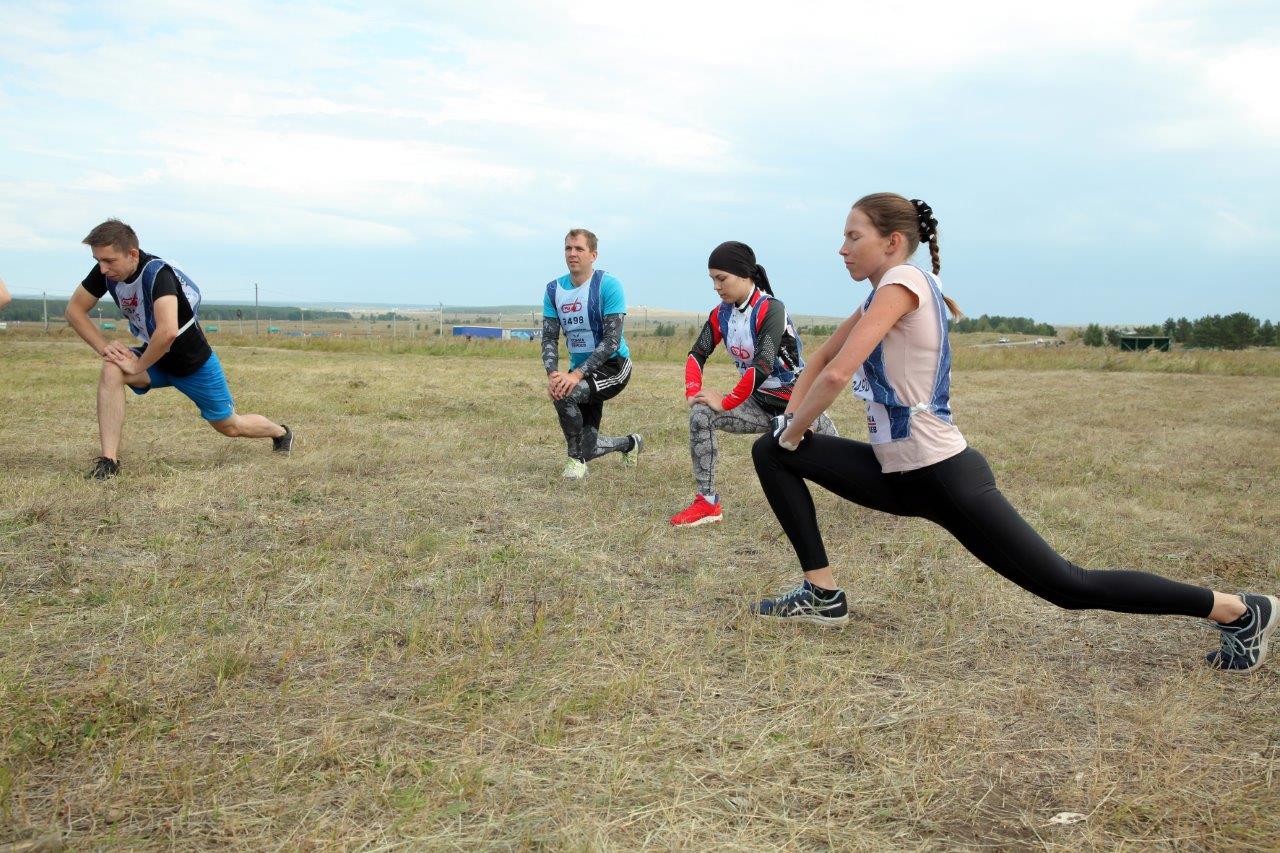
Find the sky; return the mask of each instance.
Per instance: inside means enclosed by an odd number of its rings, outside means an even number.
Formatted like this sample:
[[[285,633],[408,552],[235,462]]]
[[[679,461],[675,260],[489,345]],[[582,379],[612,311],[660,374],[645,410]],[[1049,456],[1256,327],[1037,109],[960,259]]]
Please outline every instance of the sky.
[[[0,1],[0,274],[15,293],[70,293],[93,264],[81,237],[103,218],[120,217],[138,229],[144,249],[179,263],[212,302],[251,301],[256,281],[265,301],[468,305],[536,303],[547,281],[563,272],[562,235],[571,227],[588,227],[601,238],[598,265],[621,278],[630,305],[706,311],[716,302],[705,267],[711,248],[730,238],[751,244],[787,307],[800,314],[844,315],[857,306],[868,285],[850,281],[837,254],[847,209],[862,194],[887,190],[929,201],[939,221],[943,288],[969,314],[1021,315],[1056,323],[1141,323],[1237,311],[1280,320],[1280,157],[1280,100],[1266,81],[1280,78],[1280,4],[1122,0],[873,3],[565,2],[149,2],[73,3]]]

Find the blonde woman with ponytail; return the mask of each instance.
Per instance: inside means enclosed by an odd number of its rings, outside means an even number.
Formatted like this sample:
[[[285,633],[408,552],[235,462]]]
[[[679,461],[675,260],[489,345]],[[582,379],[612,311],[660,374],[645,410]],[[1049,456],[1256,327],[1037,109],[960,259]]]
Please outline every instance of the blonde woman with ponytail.
[[[1000,493],[984,456],[968,446],[952,418],[950,404],[950,351],[946,315],[959,316],[958,307],[941,292],[937,221],[928,203],[889,193],[875,193],[857,201],[846,218],[840,254],[853,281],[868,281],[873,292],[810,358],[793,391],[785,412],[753,447],[753,460],[763,489],[805,573],[801,585],[783,595],[761,601],[752,608],[759,616],[838,627],[848,622],[846,594],[837,585],[827,559],[807,480],[862,506],[897,515],[925,518],[945,528],[978,559],[1023,589],[1065,609],[1101,609],[1127,613],[1207,618],[1221,631],[1220,649],[1205,656],[1212,667],[1238,673],[1254,671],[1267,656],[1269,636],[1280,621],[1280,604],[1274,596],[1224,593],[1133,570],[1087,570],[1062,558],[1026,523]],[[866,404],[870,443],[814,434],[809,427],[846,386]],[[932,273],[908,263],[922,243],[929,246]]]

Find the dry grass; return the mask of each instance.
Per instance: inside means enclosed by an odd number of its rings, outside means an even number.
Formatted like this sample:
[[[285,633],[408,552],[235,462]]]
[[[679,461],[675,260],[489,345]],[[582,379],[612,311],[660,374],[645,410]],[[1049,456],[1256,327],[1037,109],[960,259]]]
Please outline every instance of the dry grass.
[[[226,440],[200,424],[188,402],[170,390],[128,403],[124,476],[104,485],[80,479],[94,453],[93,359],[74,344],[0,340],[0,845],[55,833],[72,845],[266,849],[427,847],[682,848],[1081,848],[1274,849],[1280,829],[1280,669],[1229,679],[1197,665],[1215,637],[1196,621],[1058,611],[1009,586],[924,522],[873,515],[821,494],[820,515],[857,618],[844,633],[761,625],[743,614],[748,598],[794,581],[797,571],[749,470],[747,438],[725,438],[721,478],[727,521],[711,529],[671,531],[665,518],[691,498],[679,359],[642,361],[628,390],[607,409],[606,428],[644,430],[651,449],[635,472],[603,459],[577,487],[559,480],[561,444],[533,350],[508,358],[225,347],[222,352],[239,406],[296,424],[304,442],[292,459],[273,458],[264,443]],[[996,367],[964,369],[955,374],[960,425],[992,461],[1006,493],[1056,546],[1086,566],[1139,566],[1225,588],[1278,588],[1280,380],[1263,378]],[[844,432],[857,435],[862,417],[850,399],[833,413]],[[1072,827],[1049,823],[1059,811],[1088,815]]]

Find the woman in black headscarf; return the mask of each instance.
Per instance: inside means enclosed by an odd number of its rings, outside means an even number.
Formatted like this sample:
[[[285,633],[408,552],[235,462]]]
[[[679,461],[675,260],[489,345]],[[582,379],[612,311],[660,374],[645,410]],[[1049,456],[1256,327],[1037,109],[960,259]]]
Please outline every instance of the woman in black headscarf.
[[[687,359],[685,394],[690,407],[690,447],[697,492],[692,503],[670,519],[674,526],[694,526],[721,521],[722,511],[714,480],[718,449],[715,431],[743,434],[760,434],[769,431],[771,419],[785,411],[793,386],[803,367],[800,338],[782,302],[774,296],[767,274],[747,244],[731,241],[719,245],[708,258],[709,275],[721,303],[712,309]],[[742,376],[738,384],[725,395],[702,386],[702,367],[719,343],[723,343]],[[835,427],[824,413],[813,425],[816,433],[836,435]]]

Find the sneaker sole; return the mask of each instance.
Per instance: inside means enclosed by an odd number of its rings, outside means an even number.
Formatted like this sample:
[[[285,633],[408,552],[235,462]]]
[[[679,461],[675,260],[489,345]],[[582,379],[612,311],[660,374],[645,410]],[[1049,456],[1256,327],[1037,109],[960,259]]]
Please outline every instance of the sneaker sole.
[[[708,516],[691,522],[677,523],[672,522],[672,526],[676,528],[690,528],[710,523],[716,523],[722,521],[722,515],[717,515],[713,516]]]
[[[813,615],[803,615],[780,617],[756,612],[752,614],[758,618],[778,622],[794,623],[799,622],[816,625],[823,628],[841,628],[847,625],[849,619],[847,615],[839,617],[825,617]]]

